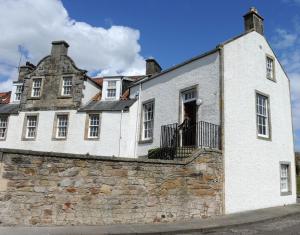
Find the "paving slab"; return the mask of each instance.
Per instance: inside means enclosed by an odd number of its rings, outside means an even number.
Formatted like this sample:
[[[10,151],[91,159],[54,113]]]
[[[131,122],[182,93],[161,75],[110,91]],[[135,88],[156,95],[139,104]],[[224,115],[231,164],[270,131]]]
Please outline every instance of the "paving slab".
[[[161,224],[122,224],[98,226],[63,226],[41,227],[23,227],[19,226],[11,227],[0,227],[0,235],[115,235],[124,234],[128,235],[139,234],[174,234],[192,232],[203,232],[215,229],[239,225],[251,224],[264,221],[271,220],[277,218],[285,217],[296,214],[300,214],[300,204],[294,204],[290,205],[244,212],[220,216],[214,218],[191,220],[182,222]]]

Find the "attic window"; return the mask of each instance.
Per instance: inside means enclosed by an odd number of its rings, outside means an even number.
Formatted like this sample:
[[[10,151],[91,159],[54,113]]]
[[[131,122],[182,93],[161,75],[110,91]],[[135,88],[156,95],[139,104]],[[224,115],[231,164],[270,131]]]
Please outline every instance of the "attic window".
[[[270,56],[266,56],[266,77],[271,80],[275,80],[274,62],[274,59]]]
[[[116,96],[116,81],[108,81],[107,90],[107,98],[115,98]]]

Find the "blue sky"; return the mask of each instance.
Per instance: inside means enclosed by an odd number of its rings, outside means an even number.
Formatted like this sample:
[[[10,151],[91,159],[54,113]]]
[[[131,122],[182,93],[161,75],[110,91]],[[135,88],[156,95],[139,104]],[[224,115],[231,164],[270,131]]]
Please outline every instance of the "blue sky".
[[[281,60],[291,80],[295,132],[297,149],[300,150],[300,0],[274,0],[270,1],[252,0],[228,0],[224,1],[214,0],[205,1],[191,0],[153,0],[149,1],[133,0],[61,0],[45,0],[41,1],[31,0],[0,0],[0,29],[2,33],[0,40],[0,91],[11,89],[11,81],[15,79],[17,75],[16,68],[22,53],[22,63],[29,60],[35,63],[50,52],[51,40],[66,39],[70,45],[69,52],[79,67],[89,70],[92,75],[136,74],[144,72],[144,59],[151,56],[157,59],[163,68],[167,68],[191,57],[214,48],[217,44],[243,32],[243,15],[254,5],[265,19],[265,35]]]
[[[123,25],[140,30],[140,35],[141,54],[145,57],[154,56],[164,68],[168,67],[181,61],[213,48],[219,43],[240,33],[243,31],[243,15],[248,11],[251,6],[255,6],[265,19],[265,25],[266,35],[268,39],[272,38],[278,27],[292,30],[292,21],[300,12],[300,0],[298,9],[294,1],[286,2],[287,1],[273,0],[271,5],[269,1],[249,1],[245,0],[235,1],[227,1],[211,0],[207,1],[189,0],[153,0],[149,1],[131,0],[104,0],[100,1],[92,0],[78,1],[64,0],[63,2],[71,17],[79,21],[84,21],[94,25],[105,27],[110,27],[110,25]]]

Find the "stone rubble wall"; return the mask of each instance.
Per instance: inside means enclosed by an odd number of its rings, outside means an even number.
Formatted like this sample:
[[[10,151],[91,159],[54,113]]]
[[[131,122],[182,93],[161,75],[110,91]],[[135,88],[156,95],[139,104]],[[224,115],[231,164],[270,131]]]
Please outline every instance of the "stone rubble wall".
[[[0,149],[0,225],[5,226],[21,225],[30,226],[81,225],[96,225],[126,223],[153,223],[179,221],[218,215],[223,214],[223,162],[221,152],[201,150],[183,161],[172,161],[112,158],[83,155],[51,153],[20,150]]]

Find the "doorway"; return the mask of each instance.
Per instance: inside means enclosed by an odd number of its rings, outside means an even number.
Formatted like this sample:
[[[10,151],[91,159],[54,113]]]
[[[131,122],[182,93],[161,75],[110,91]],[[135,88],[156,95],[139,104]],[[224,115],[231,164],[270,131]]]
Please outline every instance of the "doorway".
[[[182,124],[180,125],[181,135],[181,145],[184,146],[195,146],[196,144],[196,132],[197,124],[196,126],[197,118],[197,114],[196,93],[196,89],[192,89],[182,93]]]

